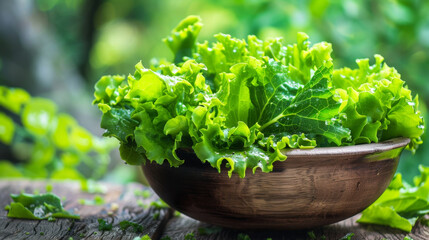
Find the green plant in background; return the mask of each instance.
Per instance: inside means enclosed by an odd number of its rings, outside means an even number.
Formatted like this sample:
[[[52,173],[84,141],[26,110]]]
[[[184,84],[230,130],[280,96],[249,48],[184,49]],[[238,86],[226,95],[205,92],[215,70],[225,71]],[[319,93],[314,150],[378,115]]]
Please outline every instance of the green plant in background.
[[[0,143],[9,146],[15,157],[16,162],[11,162],[6,159],[0,159],[0,177],[19,177],[65,179],[82,179],[89,178],[98,179],[106,172],[110,159],[109,154],[112,149],[116,147],[117,142],[109,140],[97,138],[82,127],[69,115],[60,112],[55,103],[45,98],[32,97],[22,89],[0,86],[0,137]]]
[[[200,160],[219,170],[225,160],[230,170],[227,174],[238,173],[240,177],[244,177],[246,169],[260,169],[264,172],[271,172],[275,161],[283,161],[287,158],[280,150],[284,148],[306,148],[350,145],[383,141],[397,137],[407,137],[412,140],[408,147],[414,151],[421,142],[424,127],[417,96],[413,98],[410,91],[396,70],[388,66],[380,55],[375,55],[375,65],[369,65],[369,59],[357,59],[358,69],[347,68],[333,69],[332,45],[326,42],[317,43],[311,46],[306,34],[298,33],[297,44],[284,45],[281,37],[263,41],[251,35],[245,40],[237,39],[222,33],[214,35],[218,41],[197,43],[196,39],[202,27],[199,17],[191,16],[181,22],[164,41],[174,54],[174,63],[163,60],[157,61],[149,68],[145,68],[141,63],[137,63],[135,73],[127,78],[120,76],[103,76],[95,86],[95,101],[103,113],[101,127],[106,129],[105,136],[117,138],[121,143],[120,150],[122,158],[130,164],[143,164],[147,159],[162,164],[166,159],[171,166],[177,167],[185,162],[175,150],[192,149]]]

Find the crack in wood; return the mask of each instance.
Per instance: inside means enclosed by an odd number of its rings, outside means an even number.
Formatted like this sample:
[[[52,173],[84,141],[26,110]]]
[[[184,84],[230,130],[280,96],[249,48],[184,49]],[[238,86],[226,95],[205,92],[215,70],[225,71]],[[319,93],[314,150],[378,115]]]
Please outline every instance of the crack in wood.
[[[41,222],[41,220],[39,220],[35,226],[33,228],[34,234],[37,234],[37,230],[36,229],[39,225]]]

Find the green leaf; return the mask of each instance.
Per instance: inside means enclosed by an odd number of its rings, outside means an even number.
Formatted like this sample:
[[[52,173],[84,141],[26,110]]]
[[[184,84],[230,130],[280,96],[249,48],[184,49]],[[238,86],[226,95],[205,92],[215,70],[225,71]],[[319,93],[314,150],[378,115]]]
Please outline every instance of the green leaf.
[[[5,114],[1,112],[0,113],[0,141],[4,143],[9,145],[12,141],[15,131],[15,126],[13,120]]]
[[[22,117],[21,119],[23,124],[27,130],[36,135],[44,135],[48,133],[53,127],[55,122],[55,115],[57,110],[57,106],[49,100],[41,98],[33,98],[31,102],[27,103],[24,108],[22,113]]]
[[[158,199],[158,200],[151,202],[150,206],[156,208],[154,209],[159,210],[169,208],[168,204],[165,203],[162,199]]]
[[[250,236],[246,234],[242,233],[239,233],[237,236],[237,240],[251,240]]]
[[[328,87],[328,80],[332,72],[332,64],[318,69],[309,83],[299,90],[289,106],[285,107],[279,106],[280,109],[284,109],[280,114],[271,116],[270,120],[262,124],[260,131],[268,133],[285,132],[290,134],[299,133],[319,135],[336,144],[341,145],[342,141],[349,139],[350,131],[331,119],[338,115],[340,104],[334,99],[332,91]]]
[[[150,236],[147,234],[141,237],[136,237],[132,240],[151,240]],[[164,236],[163,240],[165,238]]]
[[[378,98],[369,92],[361,92],[359,95],[359,99],[356,105],[357,105],[357,111],[361,113],[362,115],[366,115],[370,120],[370,122],[373,121],[378,121],[382,119],[385,114],[384,110]]]
[[[182,61],[185,56],[192,57],[192,50],[195,46],[196,39],[202,27],[201,20],[198,16],[189,16],[181,21],[173,30],[170,36],[163,40],[173,53],[175,57],[175,62],[177,63]]]
[[[384,133],[383,138],[388,139],[396,137],[401,137],[418,138],[422,135],[424,130],[422,117],[417,114],[415,114],[414,103],[406,100],[405,98],[401,98],[390,110],[387,114],[387,118],[390,122],[388,130]]]
[[[36,165],[45,166],[53,161],[53,157],[55,156],[55,149],[49,142],[43,141],[37,141],[33,146],[31,157],[31,162]]]
[[[231,176],[232,172],[238,173],[240,177],[244,177],[247,168],[254,169],[259,166],[263,171],[267,172],[271,171],[273,167],[272,163],[277,160],[285,160],[285,156],[277,153],[271,155],[271,157],[268,155],[261,149],[255,146],[250,147],[244,151],[237,151],[233,149],[220,150],[211,145],[209,139],[205,138],[201,143],[196,144],[194,150],[198,158],[203,161],[208,161],[212,167],[217,168],[220,173],[221,167],[225,160],[229,168],[228,175]]]
[[[402,217],[393,209],[389,207],[378,206],[376,205],[372,205],[366,209],[362,212],[362,216],[356,222],[363,223],[376,224],[388,226],[400,229],[407,232],[411,232],[413,224],[412,224],[406,219]]]
[[[413,180],[415,186],[420,186],[425,185],[425,184],[429,178],[429,167],[421,165],[419,165],[418,168],[420,172],[420,176],[415,176]]]
[[[308,232],[307,233],[307,234],[311,240],[315,240],[316,239],[316,235],[315,235],[314,231],[310,231]]]
[[[135,196],[140,196],[146,199],[150,197],[151,195],[152,197],[152,193],[148,190],[135,190],[134,193]]]
[[[149,160],[154,161],[160,164],[166,159],[168,160],[171,166],[177,166],[184,162],[176,156],[175,151],[177,148],[177,142],[181,142],[180,141],[182,134],[175,135],[175,138],[166,135],[160,132],[154,125],[148,111],[142,110],[135,114],[133,118],[138,119],[140,125],[135,129],[134,134],[136,143],[138,146],[142,146],[145,150],[146,156]]]
[[[9,206],[8,204],[5,209],[8,210],[8,217],[15,218],[31,219],[36,220],[40,220],[41,218],[34,215],[30,210],[26,208],[23,204],[19,203],[12,202]]]
[[[112,223],[108,224],[107,223],[104,219],[99,218],[98,220],[97,218],[98,224],[99,222],[98,230],[101,231],[108,231],[112,230]]]
[[[5,114],[0,111],[0,141],[11,146],[13,157],[17,159],[15,171],[10,168],[11,175],[4,173],[3,176],[12,175],[19,175],[18,172],[27,177],[32,178],[47,178],[51,177],[64,179],[70,177],[79,179],[83,177],[80,171],[86,167],[88,169],[96,169],[90,177],[91,171],[84,171],[87,177],[99,178],[105,170],[109,160],[109,152],[112,148],[117,146],[112,141],[108,141],[95,137],[88,131],[79,125],[75,119],[67,114],[57,112],[58,107],[52,100],[41,98],[31,98],[29,94],[23,89],[17,89],[0,86],[0,104],[8,104],[7,106],[3,106],[2,110],[10,110]],[[97,163],[98,168],[93,168],[93,163]],[[11,119],[17,119],[15,122]],[[110,107],[106,105],[110,111]]]
[[[251,96],[250,87],[248,82],[250,77],[245,75],[250,75],[246,70],[254,69],[247,64],[241,63],[243,64],[237,64],[232,67],[231,70],[235,75],[236,77],[227,82],[228,84],[227,86],[229,94],[225,96],[228,98],[219,99],[225,103],[225,105],[222,110],[226,117],[226,126],[231,127],[235,126],[239,121],[250,124],[249,118],[250,112],[254,107],[251,101]],[[249,64],[253,63],[251,61]],[[255,123],[255,121],[252,122]]]
[[[63,179],[61,180],[70,179],[75,179],[79,180],[84,179],[84,178],[81,173],[80,173],[75,169],[73,168],[68,167],[64,168],[53,171],[50,177],[53,179]]]
[[[40,167],[42,166],[39,164],[30,162],[30,163],[25,165],[23,168],[23,175],[24,175],[29,178],[47,178],[49,177],[48,173],[49,175],[48,171],[45,166]]]
[[[351,130],[352,137],[354,144],[376,142],[391,139],[397,137],[407,137],[411,139],[409,148],[414,151],[421,142],[420,137],[423,133],[424,125],[422,116],[418,109],[418,102],[417,97],[413,99],[409,90],[395,69],[387,66],[380,55],[375,55],[375,65],[369,66],[369,59],[363,59],[357,60],[358,69],[353,69],[345,68],[333,71],[333,86],[346,91],[348,96],[342,100],[347,102],[342,110],[345,115],[342,120],[344,126]]]
[[[231,66],[237,63],[243,62],[246,59],[244,58],[247,54],[246,42],[243,40],[238,39],[234,38],[227,34],[220,33],[215,35],[215,37],[222,46],[223,46],[222,53],[225,57],[225,63],[227,66]]]
[[[31,97],[25,90],[17,88],[9,88],[4,86],[0,86],[0,106],[1,106],[7,109],[16,114],[20,113],[22,109],[22,106],[26,104],[29,100],[30,101]]]
[[[83,205],[103,205],[105,202],[104,198],[99,195],[95,195],[93,199],[79,199],[79,203]]]
[[[346,118],[342,120],[343,124],[343,126],[351,130],[351,135],[354,141],[362,137],[362,132],[365,126],[367,125],[368,121],[367,117],[364,115],[360,114],[357,110],[356,102],[354,102],[352,98],[348,98],[347,104],[342,111],[346,116]],[[350,88],[349,91],[349,95],[353,94],[354,90]]]
[[[166,87],[161,76],[151,70],[144,68],[140,61],[136,66],[136,72],[133,76],[129,76],[128,79],[129,89],[128,93],[123,97],[130,100],[135,99],[139,101],[150,101],[155,100],[163,95],[163,91]]]
[[[169,119],[166,123],[164,127],[164,134],[167,135],[176,135],[181,132],[186,131],[188,127],[187,118],[184,116],[179,115],[174,118]]]
[[[351,240],[354,235],[354,233],[347,233],[346,235],[339,239],[342,240]]]
[[[401,174],[396,174],[386,191],[369,207],[362,212],[362,215],[358,222],[384,225],[410,232],[418,219],[428,213],[429,213],[429,182],[426,181],[427,172],[425,167],[420,166],[421,176],[415,179],[415,186],[411,186],[406,183],[402,182],[402,178]]]
[[[398,190],[405,187],[402,181],[402,174],[400,173],[396,173],[390,183],[388,187],[388,189],[397,190]],[[417,186],[420,184],[416,184]]]
[[[414,196],[410,196],[408,197],[400,197],[396,199],[393,199],[379,203],[378,206],[387,206],[392,207],[400,214],[406,215],[410,215],[410,213],[414,213],[419,211],[423,209],[427,209],[429,208],[427,199],[423,199],[417,198]]]
[[[251,95],[255,98],[251,100],[255,107],[255,111],[258,116],[258,123],[263,124],[269,121],[274,116],[276,116],[282,113],[286,107],[290,106],[291,102],[295,97],[299,89],[304,86],[295,82],[288,74],[288,69],[278,62],[270,59],[265,63],[266,70],[261,84],[251,89]],[[256,72],[259,68],[263,68],[263,66],[258,66],[254,66]],[[262,73],[258,74],[262,76]]]
[[[117,76],[103,76],[95,85],[95,89],[94,96],[95,98],[93,103],[102,103],[114,105],[120,102],[123,98],[127,90],[126,84],[125,77],[116,75]]]
[[[11,195],[13,202],[5,208],[8,210],[8,217],[15,218],[32,219],[41,220],[39,219],[58,218],[63,218],[80,219],[79,215],[72,214],[63,209],[59,197],[52,193],[48,193],[36,195],[30,194],[22,193],[18,195],[12,194]]]
[[[94,193],[103,194],[107,192],[107,187],[100,182],[97,182],[91,179],[84,179],[80,181],[81,189],[83,191],[89,193]]]
[[[57,127],[52,135],[53,141],[58,148],[62,149],[66,149],[71,146],[70,138],[70,134],[72,130],[77,124],[75,120],[70,116],[66,114],[59,114],[57,118]]]
[[[67,167],[72,167],[76,165],[80,162],[79,156],[77,154],[69,153],[71,152],[66,152],[62,154],[60,158],[61,158],[62,163]]]
[[[284,59],[285,60],[285,64],[289,69],[289,75],[299,83],[304,84],[308,83],[311,79],[312,75],[312,71],[319,67],[326,62],[332,62],[332,59],[330,55],[332,51],[332,47],[330,43],[323,42],[316,44],[310,48],[309,47],[310,44],[308,35],[304,33],[300,32],[297,35],[297,43],[292,45],[287,46],[287,47]]]
[[[143,148],[141,147],[137,147],[136,143],[134,142],[126,143],[122,142],[119,147],[120,153],[121,158],[129,164],[132,165],[140,165],[146,162],[145,152]]]
[[[193,233],[187,233],[184,238],[184,240],[196,240],[196,239]]]
[[[126,230],[130,227],[132,227],[132,228],[135,233],[139,233],[143,232],[143,226],[139,224],[132,222],[124,220],[119,223],[120,228],[125,231]]]
[[[90,151],[92,148],[92,144],[93,138],[91,134],[85,129],[84,128],[79,126],[75,126],[72,130],[70,136],[70,144],[76,149],[80,152],[84,153]]]
[[[134,131],[139,122],[133,119],[131,119],[131,115],[132,109],[116,108],[112,108],[111,110],[103,114],[101,121],[101,127],[107,130],[106,131],[103,136],[111,136],[116,137],[119,141],[124,142],[128,142],[128,137],[133,137]]]
[[[20,170],[11,163],[9,161],[1,160],[0,161],[0,178],[9,178],[24,177],[24,176]]]

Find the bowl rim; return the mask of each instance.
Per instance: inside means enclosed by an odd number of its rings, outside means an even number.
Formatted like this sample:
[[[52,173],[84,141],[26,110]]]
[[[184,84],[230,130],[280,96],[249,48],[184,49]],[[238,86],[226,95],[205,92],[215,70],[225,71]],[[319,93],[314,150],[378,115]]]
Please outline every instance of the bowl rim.
[[[361,144],[348,146],[328,147],[317,147],[310,149],[282,149],[281,152],[287,156],[334,156],[355,155],[370,154],[382,152],[391,150],[407,146],[410,142],[410,139],[405,137],[399,137],[376,143]]]

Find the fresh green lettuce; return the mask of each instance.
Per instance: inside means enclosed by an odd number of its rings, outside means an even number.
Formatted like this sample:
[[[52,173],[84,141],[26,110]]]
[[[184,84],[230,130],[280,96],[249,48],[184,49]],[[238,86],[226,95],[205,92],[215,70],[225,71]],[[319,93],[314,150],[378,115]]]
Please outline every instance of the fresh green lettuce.
[[[418,219],[423,216],[429,213],[429,181],[427,181],[429,176],[429,167],[419,166],[419,169],[422,175],[414,177],[414,186],[402,181],[402,177],[400,173],[396,174],[394,178],[386,190],[373,204],[363,211],[361,217],[357,222],[364,223],[384,225],[410,232]]]
[[[345,114],[342,120],[344,126],[351,130],[353,144],[376,142],[398,137],[407,137],[411,139],[409,147],[413,151],[421,142],[420,136],[423,134],[424,128],[423,119],[418,107],[418,96],[412,97],[411,92],[404,84],[406,83],[400,79],[400,75],[395,69],[390,67],[383,63],[384,59],[379,55],[375,55],[375,64],[370,67],[368,59],[357,60],[358,68],[354,69],[345,68],[334,71],[332,82],[334,87],[341,89],[343,95],[343,99],[347,104],[342,111]]]
[[[149,67],[144,67],[140,61],[136,66],[136,71],[128,76],[103,76],[95,86],[94,101],[103,113],[101,125],[106,130],[105,136],[119,138],[121,157],[130,164],[142,164],[147,160],[161,164],[166,160],[174,167],[180,166],[186,160],[180,158],[180,151],[193,151],[200,160],[221,171],[222,166],[227,166],[229,177],[234,172],[244,178],[247,168],[255,172],[258,168],[265,172],[271,172],[275,161],[285,161],[286,157],[280,150],[286,148],[307,148],[348,145],[381,141],[400,136],[411,138],[410,149],[415,150],[421,142],[420,137],[423,132],[423,121],[418,108],[418,97],[413,97],[395,69],[384,64],[381,56],[376,55],[376,63],[370,67],[368,59],[358,60],[358,69],[345,68],[334,71],[331,44],[323,42],[310,45],[309,38],[305,33],[298,33],[297,43],[286,45],[281,38],[264,41],[250,35],[247,40],[237,39],[225,34],[215,34],[216,41],[199,43],[195,40],[202,26],[199,17],[192,16],[183,20],[164,41],[174,54],[174,63],[166,60],[157,60]]]
[[[18,195],[12,194],[11,195],[13,202],[6,206],[5,209],[8,210],[8,217],[15,218],[32,219],[37,220],[46,219],[63,218],[80,219],[80,215],[73,214],[68,212],[62,207],[61,202],[59,197],[52,193],[38,194],[37,195],[22,193]]]

